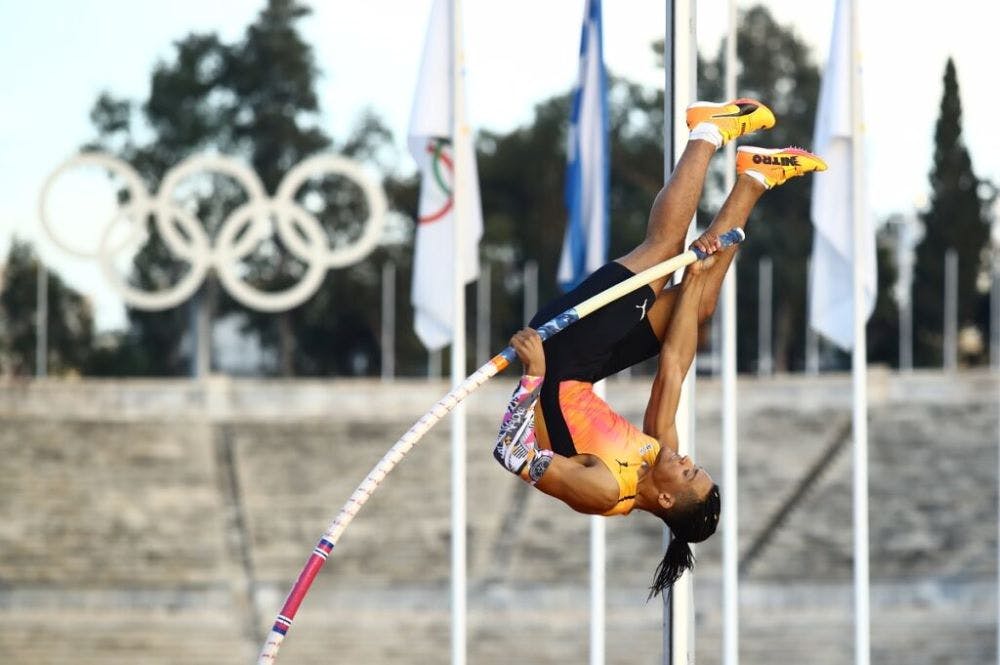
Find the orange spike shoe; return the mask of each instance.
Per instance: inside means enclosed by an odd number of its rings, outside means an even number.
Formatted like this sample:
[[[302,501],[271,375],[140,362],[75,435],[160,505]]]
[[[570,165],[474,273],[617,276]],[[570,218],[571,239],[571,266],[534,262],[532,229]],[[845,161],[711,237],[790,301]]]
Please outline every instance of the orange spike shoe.
[[[774,126],[776,121],[773,112],[761,102],[747,98],[741,98],[726,103],[696,102],[687,108],[686,118],[688,128],[693,129],[699,124],[705,122],[715,125],[722,135],[723,144],[744,135],[763,129],[768,129]]]
[[[758,180],[768,189],[784,183],[790,178],[801,176],[811,172],[827,170],[827,165],[819,156],[797,147],[789,147],[781,149],[770,149],[748,146],[742,146],[737,149],[736,167],[738,175],[747,174]]]

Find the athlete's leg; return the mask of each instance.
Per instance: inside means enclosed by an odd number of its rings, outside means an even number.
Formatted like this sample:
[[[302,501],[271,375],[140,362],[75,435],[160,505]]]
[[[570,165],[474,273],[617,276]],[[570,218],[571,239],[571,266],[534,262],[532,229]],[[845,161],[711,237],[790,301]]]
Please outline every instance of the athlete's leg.
[[[640,245],[617,261],[635,273],[639,272],[682,252],[688,228],[694,217],[703,187],[710,159],[716,150],[727,142],[754,131],[773,127],[775,120],[773,114],[765,105],[751,99],[739,99],[725,104],[698,102],[687,109],[686,118],[691,134],[684,151],[667,183],[657,195],[652,206],[645,239]],[[667,276],[650,285],[655,293],[659,293],[668,280]]]
[[[688,142],[682,155],[667,183],[658,193],[651,208],[645,239],[640,245],[617,261],[633,272],[637,273],[682,252],[688,228],[694,216],[702,191],[710,160],[717,149],[710,141],[694,139]],[[650,286],[658,294],[667,281],[666,276]]]
[[[739,176],[723,205],[706,232],[706,236],[717,236],[733,228],[745,228],[751,211],[765,190],[764,186],[746,174]],[[717,251],[715,263],[705,271],[704,286],[701,296],[698,314],[698,324],[702,323],[710,317],[714,311],[723,280],[737,250],[738,245]],[[677,295],[677,286],[661,291],[648,313],[650,324],[658,339],[662,342]]]
[[[745,227],[750,213],[764,191],[785,183],[788,179],[826,169],[826,164],[818,156],[798,148],[774,149],[764,149],[752,147],[741,147],[737,153],[737,181],[706,234],[717,236],[735,227]],[[737,250],[738,245],[717,252],[717,261],[706,272],[706,281],[699,310],[699,324],[704,323],[714,312],[723,280]],[[657,299],[648,311],[650,324],[658,339],[662,342],[676,298],[675,288],[658,292]]]
[[[617,344],[611,357],[598,376],[608,376],[659,354],[665,338],[665,333],[672,317],[680,287],[676,285],[666,289],[661,289],[645,313],[648,319],[648,326],[643,325],[637,326]],[[748,176],[741,175],[709,228],[700,240],[717,236],[733,228],[745,226],[749,215],[756,202],[765,190],[761,184]],[[703,284],[699,302],[697,321],[699,325],[710,317],[714,309],[722,282],[738,246],[716,252],[713,264],[705,269],[701,280]]]
[[[674,172],[654,200],[644,241],[631,252],[599,270],[595,275],[607,269],[616,269],[629,275],[635,274],[682,252],[688,228],[694,217],[712,155],[722,145],[745,134],[775,125],[773,113],[761,103],[750,99],[740,99],[725,104],[697,103],[687,109],[687,123],[691,131],[688,142]],[[647,309],[658,298],[669,276],[664,276],[648,286],[604,308],[604,313],[614,322],[606,327],[597,325],[596,318],[588,330],[583,323],[575,332],[581,337],[585,337],[592,361],[588,367],[587,380],[597,380],[659,353],[661,331],[655,335],[646,321]],[[599,328],[604,334],[599,350],[595,348],[593,330]],[[574,334],[572,328],[555,344],[565,347]],[[554,308],[568,303],[558,301]]]

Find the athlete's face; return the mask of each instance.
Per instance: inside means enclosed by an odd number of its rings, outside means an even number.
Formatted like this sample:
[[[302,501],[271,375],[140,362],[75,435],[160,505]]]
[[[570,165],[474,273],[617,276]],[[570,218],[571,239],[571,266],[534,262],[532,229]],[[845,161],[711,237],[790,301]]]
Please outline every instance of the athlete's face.
[[[703,468],[693,463],[689,456],[682,456],[667,448],[663,448],[658,456],[653,471],[653,476],[658,492],[662,495],[668,495],[671,501],[684,496],[692,496],[699,501],[703,500],[708,494],[714,484],[713,479]]]

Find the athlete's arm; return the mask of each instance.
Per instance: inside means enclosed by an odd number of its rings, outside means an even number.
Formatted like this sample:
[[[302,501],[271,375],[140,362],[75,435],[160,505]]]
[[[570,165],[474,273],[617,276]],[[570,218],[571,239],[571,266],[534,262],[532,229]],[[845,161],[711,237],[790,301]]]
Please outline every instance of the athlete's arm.
[[[644,432],[658,439],[661,445],[676,451],[678,444],[675,419],[683,381],[693,361],[697,347],[699,306],[706,279],[704,271],[714,259],[709,259],[690,266],[685,272],[661,348],[658,367],[644,419]]]
[[[549,467],[535,484],[536,488],[549,495],[564,502],[575,511],[587,514],[603,514],[613,508],[618,499],[619,486],[607,468],[599,463],[588,464],[588,456],[580,456],[569,458],[553,453]]]
[[[545,362],[541,340],[536,331],[526,327],[511,338],[511,345],[515,350],[524,367],[524,373],[509,402],[499,430],[494,450],[494,458],[503,466],[516,475],[524,471],[530,471],[527,464],[534,456],[536,450],[534,426],[534,409],[544,380]],[[543,465],[550,463],[547,459],[538,461],[535,465],[535,474],[539,475],[544,472]]]

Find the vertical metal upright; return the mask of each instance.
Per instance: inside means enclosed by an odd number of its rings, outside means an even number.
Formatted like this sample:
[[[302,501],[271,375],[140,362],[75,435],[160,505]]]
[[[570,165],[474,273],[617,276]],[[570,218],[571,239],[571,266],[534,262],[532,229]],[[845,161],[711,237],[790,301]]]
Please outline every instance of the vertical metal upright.
[[[694,0],[666,0],[664,55],[665,74],[664,83],[664,153],[665,179],[669,176],[679,158],[687,138],[687,128],[682,115],[696,97],[697,42],[696,37],[696,4]],[[694,662],[693,579],[689,571],[677,581],[669,594],[664,594],[663,649],[663,661],[665,665],[686,665]],[[693,454],[694,424],[693,412],[696,368],[694,362],[684,382],[676,420],[681,454]],[[669,544],[670,537],[669,529],[664,529],[664,545]],[[688,241],[695,230],[691,224]]]
[[[722,474],[724,485],[722,496],[722,562],[723,584],[722,622],[722,665],[738,665],[739,658],[738,513],[738,459],[736,366],[737,362],[736,309],[736,257],[722,284],[721,304],[722,338],[721,384],[722,392]],[[737,66],[737,52],[736,45],[738,29],[736,0],[727,0],[727,22],[728,30],[725,49],[725,99],[737,98],[736,70]],[[725,147],[725,190],[731,191],[736,182],[735,167],[735,143],[731,142]]]

